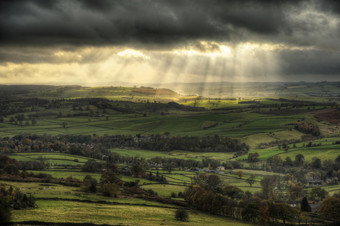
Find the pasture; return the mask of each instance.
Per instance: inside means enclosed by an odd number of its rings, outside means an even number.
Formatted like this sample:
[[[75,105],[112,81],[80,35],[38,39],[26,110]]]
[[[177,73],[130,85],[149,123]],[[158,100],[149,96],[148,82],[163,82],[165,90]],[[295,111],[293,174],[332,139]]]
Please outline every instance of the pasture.
[[[234,153],[209,152],[205,152],[199,153],[201,152],[179,151],[172,151],[168,152],[154,151],[145,150],[125,149],[111,149],[111,151],[116,153],[122,156],[133,157],[138,157],[148,159],[155,157],[155,156],[165,158],[173,158],[186,159],[190,159],[198,161],[200,161],[203,159],[208,159],[225,160],[229,159],[233,157]]]
[[[101,224],[124,225],[195,225],[226,225],[239,226],[248,225],[248,224],[230,219],[228,218],[211,215],[196,211],[189,211],[189,222],[182,222],[176,221],[174,217],[175,213],[175,209],[155,207],[121,205],[94,204],[92,203],[82,203],[66,201],[42,201],[37,201],[38,208],[27,210],[14,210],[12,213],[15,222],[26,221],[38,221],[47,222],[91,223]]]
[[[145,116],[135,113],[123,114],[107,110],[108,117],[91,117],[87,116],[67,117],[59,117],[53,116],[39,117],[35,125],[29,123],[21,126],[13,124],[9,122],[9,117],[5,118],[5,122],[0,124],[0,136],[12,136],[20,134],[40,134],[57,135],[64,134],[87,135],[97,134],[102,135],[108,135],[129,134],[133,135],[140,134],[163,134],[168,131],[171,136],[204,136],[217,134],[230,137],[239,138],[260,133],[276,132],[291,129],[292,125],[286,125],[302,119],[304,115],[272,116],[274,115],[252,113],[248,111],[235,113],[236,112],[182,112],[164,115],[158,114],[149,114]],[[212,127],[207,129],[203,125],[207,122],[216,124]]]
[[[266,149],[253,149],[248,153],[255,153],[255,152],[259,153],[259,160],[266,160],[274,156],[280,156],[283,161],[286,157],[290,157],[293,161],[296,155],[300,154],[304,155],[304,160],[307,162],[311,162],[314,157],[318,158],[322,160],[329,160],[329,159],[333,160],[340,154],[339,149],[340,151],[340,145],[333,144],[337,141],[340,141],[340,138],[323,138],[312,141],[312,144],[317,144],[317,146],[306,147],[309,142],[301,142],[295,144],[296,148],[293,148],[293,145],[289,145],[288,151],[281,150],[277,147],[270,148]],[[247,159],[248,154],[237,158],[239,160],[243,160]]]

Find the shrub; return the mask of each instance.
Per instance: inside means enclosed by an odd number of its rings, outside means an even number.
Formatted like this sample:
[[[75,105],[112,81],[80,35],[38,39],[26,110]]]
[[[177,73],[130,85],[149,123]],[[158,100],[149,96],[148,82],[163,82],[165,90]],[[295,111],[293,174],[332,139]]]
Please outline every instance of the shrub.
[[[175,216],[176,220],[181,221],[188,221],[189,217],[189,215],[187,211],[188,210],[182,209],[178,209],[177,211],[176,209]]]

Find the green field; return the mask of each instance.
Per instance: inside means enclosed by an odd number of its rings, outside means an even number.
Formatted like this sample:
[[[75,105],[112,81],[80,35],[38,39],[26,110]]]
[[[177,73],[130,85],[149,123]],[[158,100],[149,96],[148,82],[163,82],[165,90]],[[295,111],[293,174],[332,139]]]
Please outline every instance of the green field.
[[[308,145],[309,142],[304,142],[296,143],[296,148],[293,148],[293,145],[289,145],[290,149],[287,151],[281,150],[276,147],[265,149],[255,149],[250,151],[249,153],[253,153],[255,152],[259,153],[259,160],[266,160],[271,157],[276,155],[280,156],[283,161],[286,157],[290,157],[293,161],[296,155],[300,154],[304,155],[304,160],[307,162],[311,162],[314,157],[319,158],[323,161],[324,160],[334,160],[340,153],[340,145],[334,145],[334,142],[340,141],[340,138],[323,138],[316,140],[312,141],[312,143],[317,144],[321,144],[321,146],[303,147]],[[239,160],[246,159],[247,155],[238,157]]]
[[[51,135],[68,134],[82,134],[86,135],[91,134],[107,135],[128,134],[134,135],[139,134],[162,134],[169,131],[171,135],[178,135],[183,136],[187,135],[198,136],[202,136],[218,134],[233,137],[242,137],[262,133],[275,132],[293,128],[287,125],[303,118],[303,115],[277,116],[265,115],[248,112],[236,113],[223,113],[207,112],[193,113],[185,112],[174,115],[150,115],[145,117],[135,114],[119,114],[111,112],[108,120],[104,117],[88,117],[84,116],[63,118],[45,118],[37,120],[37,124],[24,126],[14,125],[8,122],[2,123],[0,129],[0,136],[13,136],[19,134],[47,134]],[[202,124],[207,121],[215,122],[217,126],[207,129],[203,129]],[[63,128],[62,123],[67,123],[67,127]]]
[[[15,159],[18,161],[42,161],[50,165],[50,168],[58,168],[66,166],[74,167],[79,168],[91,158],[89,158],[81,156],[73,155],[62,153],[46,153],[40,152],[36,153],[32,152],[34,153],[14,153],[9,155],[10,157]],[[99,160],[98,160],[94,160],[98,162],[104,162]]]
[[[185,151],[176,151],[166,152],[154,151],[144,150],[124,149],[111,149],[113,153],[114,152],[117,153],[123,156],[134,157],[138,157],[148,159],[155,157],[155,156],[165,158],[172,158],[187,159],[191,159],[195,160],[200,161],[203,159],[212,159],[225,160],[229,159],[233,157],[234,153],[225,153],[217,152],[219,153],[209,152],[204,153]]]
[[[57,184],[43,183],[36,183],[32,182],[28,183],[13,182],[5,181],[0,181],[0,184],[6,186],[11,186],[14,188],[20,188],[20,190],[28,194],[32,194],[35,198],[39,199],[44,198],[72,199],[81,200],[88,200],[96,202],[97,201],[103,201],[116,204],[124,204],[143,205],[167,207],[176,207],[173,205],[168,204],[164,204],[157,202],[149,201],[144,199],[138,198],[113,198],[91,193],[83,193],[79,187],[65,186]]]
[[[189,222],[180,222],[175,220],[174,217],[175,209],[138,206],[114,205],[99,204],[81,203],[65,201],[38,201],[37,204],[39,207],[35,209],[27,210],[14,210],[12,214],[16,222],[25,221],[62,222],[108,224],[119,225],[117,224],[130,225],[209,225],[233,225],[237,226],[248,225],[248,224],[227,218],[215,216],[195,211],[189,211]]]
[[[150,189],[151,189],[159,194],[157,195],[163,196],[170,197],[172,192],[173,192],[177,195],[180,191],[181,192],[183,193],[186,187],[185,186],[181,186],[166,184],[156,184],[152,185],[145,185],[140,187],[147,190]]]

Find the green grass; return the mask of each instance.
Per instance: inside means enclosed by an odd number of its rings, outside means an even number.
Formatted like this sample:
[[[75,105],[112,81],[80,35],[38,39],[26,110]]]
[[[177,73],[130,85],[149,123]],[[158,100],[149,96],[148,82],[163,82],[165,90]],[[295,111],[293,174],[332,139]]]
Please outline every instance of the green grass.
[[[195,211],[189,211],[189,222],[179,222],[174,219],[175,210],[162,208],[137,206],[114,205],[81,203],[66,201],[37,201],[38,208],[27,210],[16,210],[12,211],[12,220],[16,222],[25,221],[36,221],[61,222],[84,223],[109,224],[118,225],[116,224],[132,225],[158,225],[162,224],[169,225],[236,225],[234,226],[249,225],[242,222],[240,222],[227,218],[210,215]]]
[[[64,178],[64,179],[70,176],[71,176],[82,181],[85,177],[86,175],[90,175],[98,181],[100,180],[101,174],[99,173],[94,173],[84,172],[74,169],[59,169],[51,170],[48,169],[44,170],[30,170],[26,172],[31,172],[35,174],[44,173],[49,174],[53,177],[56,178]]]
[[[0,185],[11,186],[15,188],[20,188],[21,191],[25,193],[34,195],[34,197],[38,199],[41,198],[48,198],[71,199],[82,200],[99,201],[103,201],[115,203],[128,204],[152,205],[164,207],[174,207],[174,205],[164,204],[157,202],[150,201],[138,198],[115,198],[103,196],[99,194],[89,193],[85,193],[81,191],[79,187],[65,186],[57,184],[41,183],[29,182],[31,183],[25,183],[5,181],[0,181]]]
[[[18,161],[39,161],[41,160],[49,164],[51,168],[61,166],[61,165],[74,166],[80,167],[81,166],[89,160],[90,158],[62,153],[45,153],[41,152],[35,153],[37,152],[33,153],[14,153],[9,155],[10,157],[15,159]],[[102,161],[94,159],[99,162],[103,162]],[[74,161],[77,160],[79,161]]]
[[[132,149],[111,149],[112,152],[115,152],[123,156],[134,157],[138,157],[148,159],[155,157],[171,158],[188,159],[193,159],[199,161],[203,159],[213,159],[224,160],[229,159],[233,157],[234,153],[223,153],[217,152],[219,153],[211,152],[202,153],[198,152],[180,151],[163,152],[159,151],[140,150]]]
[[[241,141],[246,143],[253,149],[257,148],[258,145],[262,143],[269,143],[275,141],[289,140],[293,140],[300,139],[304,134],[296,130],[284,130],[282,131],[266,133],[260,133],[252,135],[247,136],[241,139]]]
[[[340,156],[340,145],[329,145],[325,146],[316,147],[304,148],[299,148],[296,150],[292,149],[286,153],[282,153],[279,155],[283,160],[287,157],[294,159],[297,154],[301,154],[304,155],[304,160],[308,162],[311,162],[314,157],[319,158],[323,161],[324,160],[334,160],[339,154]]]
[[[311,162],[314,157],[320,158],[322,161],[331,159],[334,160],[340,153],[340,145],[334,145],[334,142],[340,141],[340,138],[323,138],[312,141],[313,144],[321,144],[321,146],[306,147],[309,142],[304,142],[296,143],[296,148],[293,148],[293,144],[289,145],[290,149],[286,152],[283,150],[278,149],[278,147],[274,147],[266,149],[253,149],[248,153],[252,153],[256,152],[259,153],[259,160],[266,160],[271,157],[276,155],[280,156],[283,161],[286,157],[290,157],[293,161],[296,155],[300,154],[304,155],[304,160],[307,162]],[[243,160],[247,159],[248,154],[236,158],[239,160]]]
[[[109,134],[107,135],[128,134],[134,135],[139,134],[162,134],[169,131],[171,135],[186,135],[201,136],[218,134],[233,137],[242,137],[260,133],[264,133],[275,132],[289,129],[293,127],[286,125],[304,117],[300,115],[280,116],[263,115],[248,112],[236,113],[206,112],[185,112],[162,116],[158,114],[149,115],[145,117],[135,114],[119,114],[111,112],[108,121],[104,118],[88,117],[83,116],[79,117],[57,118],[53,117],[47,118],[39,118],[37,124],[33,126],[31,125],[22,127],[8,123],[8,117],[6,123],[2,123],[0,129],[0,136],[13,136],[19,134],[47,134],[51,135],[68,134],[91,134],[95,133],[100,135]],[[202,123],[207,122],[216,122],[217,126],[207,129],[202,129]],[[65,121],[67,124],[66,128],[61,127]]]
[[[153,185],[145,185],[140,187],[147,190],[150,189],[151,189],[156,192],[157,192],[159,196],[163,196],[170,197],[172,192],[174,192],[177,196],[178,192],[182,192],[183,193],[186,187],[185,186],[181,186],[165,184],[155,184]]]

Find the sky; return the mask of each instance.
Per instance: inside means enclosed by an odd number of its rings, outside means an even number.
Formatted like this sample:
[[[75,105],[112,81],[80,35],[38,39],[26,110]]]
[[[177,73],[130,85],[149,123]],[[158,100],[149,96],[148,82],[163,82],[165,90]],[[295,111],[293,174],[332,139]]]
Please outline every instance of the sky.
[[[0,0],[0,84],[39,84],[62,85],[113,86],[119,84],[130,84],[220,82],[333,81],[340,81],[340,1],[332,0],[115,0]]]

